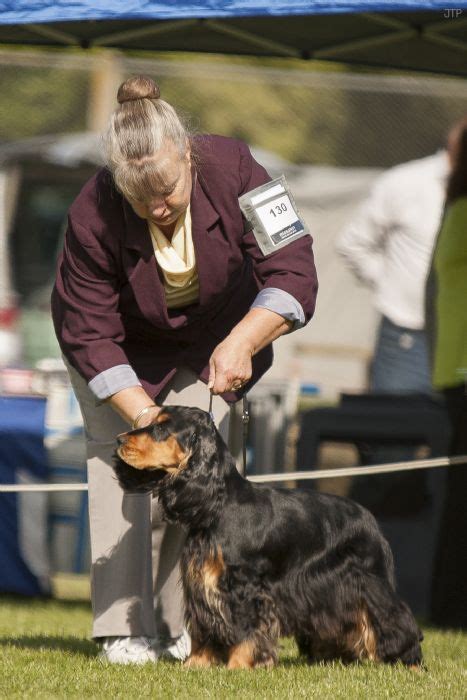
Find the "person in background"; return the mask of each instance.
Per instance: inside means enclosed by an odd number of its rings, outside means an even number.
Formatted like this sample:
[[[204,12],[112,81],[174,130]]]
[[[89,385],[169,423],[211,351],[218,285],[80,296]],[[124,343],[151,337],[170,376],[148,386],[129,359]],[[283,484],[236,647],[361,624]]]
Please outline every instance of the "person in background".
[[[447,185],[445,213],[438,237],[433,260],[433,268],[435,276],[433,366],[433,383],[435,388],[443,392],[452,428],[450,455],[467,455],[467,117],[454,127],[450,135],[448,148],[451,165],[451,171]],[[467,511],[465,504],[467,493],[467,463],[448,467],[446,491],[435,560],[431,607],[431,618],[435,623],[456,627],[467,627]]]
[[[354,218],[338,237],[336,250],[355,277],[372,291],[375,306],[381,317],[376,342],[369,387],[375,392],[413,392],[430,394],[432,390],[426,339],[424,329],[424,287],[442,214],[449,165],[446,150],[441,150],[436,154],[393,167],[378,177],[367,200],[362,205]]]
[[[265,170],[253,159],[247,146],[238,140],[210,135],[191,136],[172,106],[160,98],[159,88],[149,77],[137,76],[124,81],[117,92],[118,107],[112,116],[106,138],[107,164],[84,187],[70,209],[67,230],[52,297],[54,326],[83,415],[87,438],[92,574],[93,636],[103,641],[102,658],[115,663],[140,663],[156,660],[162,652],[183,660],[189,654],[189,638],[183,628],[183,605],[177,565],[185,534],[179,528],[162,523],[156,507],[151,531],[151,496],[123,494],[112,470],[116,434],[153,422],[164,403],[209,408],[209,388],[213,394],[213,419],[227,442],[230,407],[272,364],[272,340],[307,323],[313,314],[317,284],[310,237],[305,236],[264,257],[253,232],[242,217],[238,197],[271,180]]]
[[[425,282],[443,209],[446,183],[449,167],[447,152],[443,149],[433,155],[395,166],[377,178],[367,200],[362,204],[354,218],[341,233],[337,241],[337,251],[353,274],[371,291],[380,319],[369,379],[370,392],[376,394],[414,394],[433,395],[427,341],[424,325],[424,298]],[[422,473],[410,472],[358,479],[353,483],[351,495],[379,516],[396,516],[407,517],[419,512],[425,505],[428,497],[426,475]],[[396,444],[373,447],[362,452],[361,459],[367,463],[384,463],[414,459],[414,448]]]

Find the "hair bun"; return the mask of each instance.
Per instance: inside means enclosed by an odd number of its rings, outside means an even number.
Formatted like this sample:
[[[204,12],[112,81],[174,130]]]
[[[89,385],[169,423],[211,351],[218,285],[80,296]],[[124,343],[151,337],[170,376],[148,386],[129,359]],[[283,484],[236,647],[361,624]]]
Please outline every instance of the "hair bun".
[[[139,75],[128,79],[120,85],[117,94],[117,100],[120,104],[141,99],[158,99],[160,96],[160,90],[156,82],[147,76]]]

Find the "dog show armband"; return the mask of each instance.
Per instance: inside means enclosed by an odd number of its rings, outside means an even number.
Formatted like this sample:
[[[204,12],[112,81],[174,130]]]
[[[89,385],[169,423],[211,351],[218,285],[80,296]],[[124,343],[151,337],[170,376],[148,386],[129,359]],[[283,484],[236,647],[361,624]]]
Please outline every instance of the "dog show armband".
[[[267,255],[306,235],[309,235],[309,229],[302,219],[286,181],[283,175],[239,197],[239,204],[243,214],[251,226],[256,240],[263,255]]]

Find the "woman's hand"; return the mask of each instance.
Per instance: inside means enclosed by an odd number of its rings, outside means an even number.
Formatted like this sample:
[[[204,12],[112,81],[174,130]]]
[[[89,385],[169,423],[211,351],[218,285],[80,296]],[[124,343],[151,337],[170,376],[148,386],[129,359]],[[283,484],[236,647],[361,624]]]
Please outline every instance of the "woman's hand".
[[[246,315],[232,330],[225,340],[218,345],[212,354],[209,362],[210,368],[208,387],[215,394],[238,390],[252,378],[252,357],[263,348],[277,338],[291,329],[292,324],[276,313],[265,308],[252,308]]]
[[[235,335],[230,335],[217,346],[212,354],[209,362],[210,368],[208,387],[214,394],[219,394],[240,389],[244,384],[248,382],[252,375],[252,361],[253,349],[247,340]]]
[[[156,405],[146,392],[141,386],[135,386],[121,390],[112,396],[107,400],[115,411],[131,426],[137,418],[137,427],[144,427],[150,424],[154,421],[161,409],[160,407]]]

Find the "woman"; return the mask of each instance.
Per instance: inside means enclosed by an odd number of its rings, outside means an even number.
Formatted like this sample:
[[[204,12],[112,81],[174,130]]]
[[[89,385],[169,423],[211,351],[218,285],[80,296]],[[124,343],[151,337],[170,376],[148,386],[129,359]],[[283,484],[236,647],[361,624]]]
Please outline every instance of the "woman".
[[[452,167],[447,187],[445,216],[440,231],[434,257],[434,267],[436,283],[435,314],[435,333],[433,385],[443,391],[452,428],[450,455],[467,455],[467,395],[466,391],[467,373],[467,118],[451,129],[448,145],[448,151]],[[431,615],[434,622],[455,627],[467,627],[467,527],[465,501],[467,490],[467,465],[462,464],[457,466],[450,466],[447,475],[447,486],[435,564]]]
[[[152,591],[150,497],[123,494],[113,476],[111,467],[115,436],[130,427],[150,424],[163,403],[208,407],[209,399],[206,383],[214,396],[213,415],[224,439],[228,438],[229,407],[270,367],[272,360],[271,342],[281,335],[308,322],[313,312],[317,286],[310,239],[307,235],[266,257],[261,253],[252,230],[242,217],[237,198],[271,179],[242,142],[217,136],[191,137],[171,106],[160,99],[158,86],[150,79],[139,75],[121,84],[117,97],[119,106],[111,118],[107,136],[107,165],[88,182],[71,207],[63,253],[59,261],[52,303],[55,328],[83,414],[87,436],[92,565],[93,636],[103,639],[103,654],[110,661],[123,662],[155,660],[157,654],[151,645],[155,637],[178,657],[183,657],[183,614],[177,567],[184,534],[153,517],[155,583]]]

